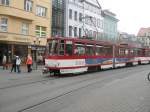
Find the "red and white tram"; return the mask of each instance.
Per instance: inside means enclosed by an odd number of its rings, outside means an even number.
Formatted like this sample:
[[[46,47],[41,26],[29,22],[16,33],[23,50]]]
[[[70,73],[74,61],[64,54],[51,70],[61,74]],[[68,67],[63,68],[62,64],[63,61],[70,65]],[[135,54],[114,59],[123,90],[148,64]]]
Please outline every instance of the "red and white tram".
[[[48,40],[47,52],[47,56],[45,58],[45,66],[49,71],[50,72],[56,74],[73,74],[85,72],[93,70],[98,70],[103,69],[114,68],[119,67],[136,65],[150,62],[150,56],[149,49],[139,48],[126,44],[119,45],[108,42],[93,40],[84,39],[70,38],[53,38]]]

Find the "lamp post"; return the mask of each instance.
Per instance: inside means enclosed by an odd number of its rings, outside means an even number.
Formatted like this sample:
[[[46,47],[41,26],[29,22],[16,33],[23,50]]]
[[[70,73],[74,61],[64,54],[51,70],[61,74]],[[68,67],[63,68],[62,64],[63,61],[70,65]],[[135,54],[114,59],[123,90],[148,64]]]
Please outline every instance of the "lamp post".
[[[34,44],[34,54],[33,61],[33,65],[37,71],[37,54],[38,48],[40,44],[41,41],[40,38],[36,37],[38,38],[34,38],[34,42],[33,40]]]

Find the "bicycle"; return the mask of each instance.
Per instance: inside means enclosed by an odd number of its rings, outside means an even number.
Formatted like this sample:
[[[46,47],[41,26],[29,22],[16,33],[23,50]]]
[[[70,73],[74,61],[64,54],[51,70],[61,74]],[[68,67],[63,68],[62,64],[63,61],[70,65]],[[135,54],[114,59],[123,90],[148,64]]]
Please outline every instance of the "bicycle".
[[[147,78],[149,82],[150,80],[150,73],[148,73]]]

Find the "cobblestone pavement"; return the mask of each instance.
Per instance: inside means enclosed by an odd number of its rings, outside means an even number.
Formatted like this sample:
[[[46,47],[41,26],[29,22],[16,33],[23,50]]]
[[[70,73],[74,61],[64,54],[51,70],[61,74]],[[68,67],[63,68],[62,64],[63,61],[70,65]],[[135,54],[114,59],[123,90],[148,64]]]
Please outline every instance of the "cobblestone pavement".
[[[105,72],[92,73],[86,76],[86,75],[64,78],[57,80],[50,80],[46,82],[33,85],[24,86],[10,89],[0,89],[0,111],[1,112],[1,106],[5,104],[12,109],[17,110],[16,108],[20,104],[16,104],[19,102],[23,104],[27,104],[28,100],[39,101],[41,97],[43,99],[51,97],[62,92],[66,92],[66,90],[71,89],[71,91],[73,87],[78,88],[78,85],[81,89],[77,90],[61,96],[53,100],[48,101],[45,103],[41,103],[41,104],[30,109],[23,110],[22,112],[150,112],[150,82],[148,82],[146,78],[149,71],[149,65],[145,65],[147,66],[142,66],[127,68],[116,70],[105,71]],[[30,74],[26,73],[26,68],[22,68],[22,74],[13,73],[9,73],[9,70],[4,70],[0,69],[0,88],[9,85],[30,81],[30,79],[34,80],[43,78],[41,74],[41,69],[35,70]],[[75,85],[69,86],[70,83],[74,81],[75,82],[81,80],[81,78],[90,77],[97,77],[98,75],[98,79],[86,81],[81,84],[80,83]],[[67,85],[68,83],[68,88],[63,87],[62,85]],[[7,110],[7,108],[3,108],[2,110]],[[12,94],[6,92],[11,92],[15,94]],[[10,103],[8,102],[14,102],[14,104]],[[33,105],[37,103],[38,102],[34,102]],[[18,112],[12,110],[11,112]],[[88,86],[82,86],[88,84]],[[1,101],[4,101],[3,104]],[[6,96],[4,97],[1,96]],[[12,105],[17,105],[15,106]],[[20,105],[23,106],[25,105]]]
[[[14,72],[10,73],[10,67],[8,70],[4,70],[3,71],[2,66],[0,66],[0,88],[1,88],[14,85],[22,83],[32,82],[30,81],[35,80],[40,80],[42,76],[42,70],[43,66],[39,66],[37,70],[34,70],[30,73],[27,72],[27,70],[26,66],[22,66],[21,69],[21,73],[18,73]]]
[[[30,110],[24,111],[27,112],[76,112],[150,112],[150,83],[146,79],[146,75],[144,75],[145,72],[139,72],[143,74],[137,74],[121,79],[115,80],[111,82],[107,83],[96,83],[96,84],[89,87],[83,89],[72,94],[67,95],[56,100],[52,102],[46,103],[39,106]]]

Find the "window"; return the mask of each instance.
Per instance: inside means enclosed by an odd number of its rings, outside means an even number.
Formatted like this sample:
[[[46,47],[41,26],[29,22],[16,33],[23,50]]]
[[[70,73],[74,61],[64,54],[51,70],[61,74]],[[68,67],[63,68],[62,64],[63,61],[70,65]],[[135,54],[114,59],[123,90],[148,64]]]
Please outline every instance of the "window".
[[[74,36],[77,37],[77,27],[74,27]]]
[[[95,45],[87,45],[86,50],[86,55],[89,56],[94,56],[95,55],[94,46]]]
[[[77,11],[75,11],[74,14],[74,20],[77,21]]]
[[[57,55],[58,53],[58,41],[57,40],[53,40],[48,43],[49,45],[49,55]]]
[[[7,5],[8,7],[9,3],[9,0],[0,0],[0,4],[5,5]]]
[[[125,49],[121,48],[119,50],[119,56],[123,56],[125,53]]]
[[[21,33],[24,35],[28,35],[29,33],[29,24],[27,23],[23,23],[22,25],[22,29]]]
[[[38,26],[36,26],[36,31],[35,32],[37,37],[46,37],[46,27]]]
[[[82,22],[82,13],[79,13],[79,21]]]
[[[73,45],[72,41],[66,41],[66,55],[69,56],[73,55]]]
[[[80,43],[75,43],[75,45],[74,54],[78,56],[84,56],[85,54],[85,48],[84,44]]]
[[[6,18],[1,18],[0,25],[0,31],[5,32],[7,32],[8,26],[8,19]]]
[[[72,26],[69,26],[69,36],[72,36]]]
[[[72,9],[69,9],[69,19],[72,19]]]
[[[37,6],[36,11],[36,15],[39,16],[46,17],[47,9],[47,8],[41,6]]]
[[[80,29],[79,27],[79,37],[81,37],[82,31],[81,27]]]
[[[31,12],[32,11],[33,3],[31,0],[25,0],[24,3],[24,10]]]
[[[65,47],[65,45],[64,40],[62,40],[60,41],[59,50],[59,55],[64,55]]]

